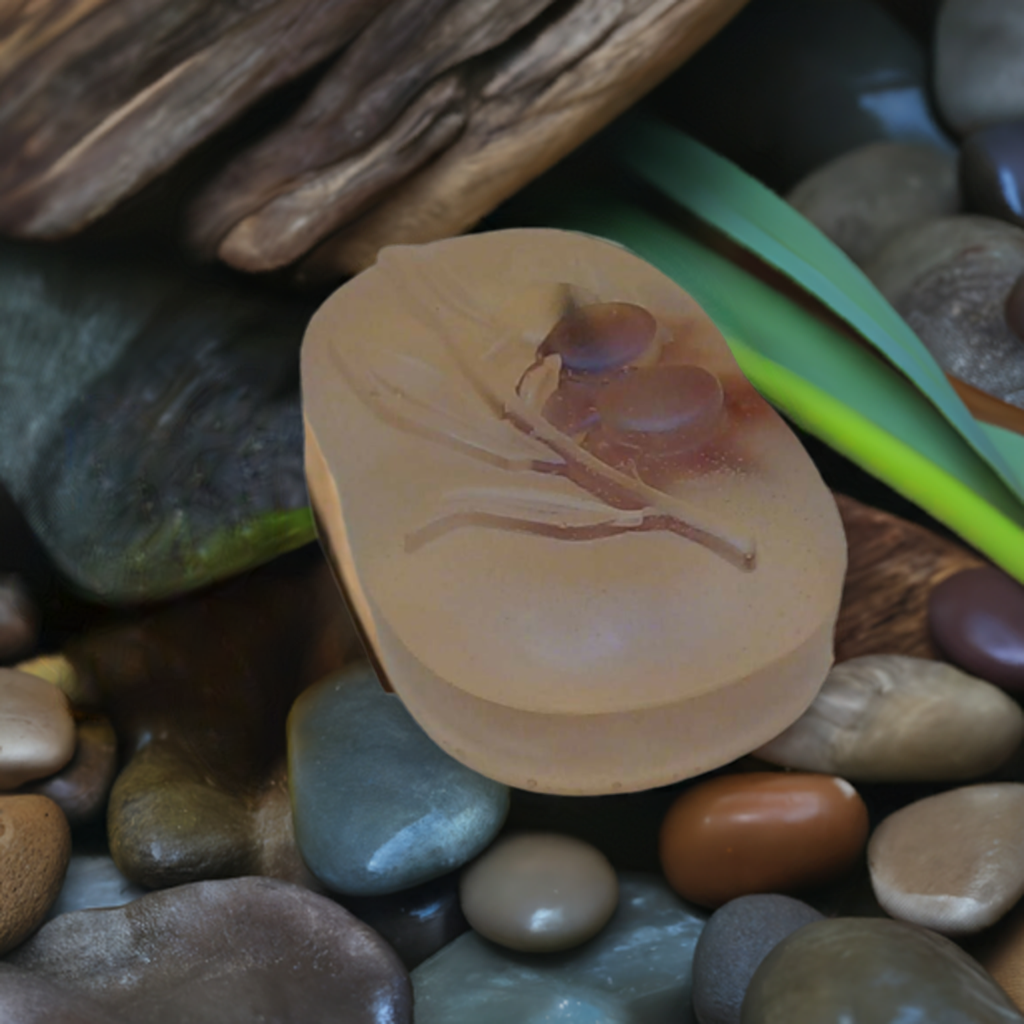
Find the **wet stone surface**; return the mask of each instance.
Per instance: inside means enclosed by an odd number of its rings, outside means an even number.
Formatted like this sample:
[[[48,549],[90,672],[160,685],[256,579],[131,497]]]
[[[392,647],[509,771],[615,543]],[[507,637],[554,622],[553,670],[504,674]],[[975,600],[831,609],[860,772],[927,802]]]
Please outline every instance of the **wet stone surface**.
[[[321,882],[338,893],[365,896],[396,892],[455,870],[484,850],[500,829],[508,810],[509,788],[468,769],[440,749],[423,731],[395,695],[384,692],[369,666],[358,666],[309,688],[294,705],[288,723],[289,779],[297,840],[306,864]]]

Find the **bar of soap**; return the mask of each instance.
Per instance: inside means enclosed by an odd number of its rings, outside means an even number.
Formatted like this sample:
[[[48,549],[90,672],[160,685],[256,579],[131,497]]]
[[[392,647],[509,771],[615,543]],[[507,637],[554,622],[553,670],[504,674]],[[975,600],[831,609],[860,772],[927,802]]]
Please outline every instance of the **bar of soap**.
[[[314,315],[301,350],[307,479],[320,537],[378,668],[428,734],[451,755],[492,779],[541,792],[582,795],[641,790],[706,772],[760,746],[791,724],[812,701],[828,671],[846,561],[845,537],[834,501],[798,440],[742,375],[716,327],[685,291],[634,254],[591,236],[548,229],[518,229],[382,250],[377,264],[340,288]]]

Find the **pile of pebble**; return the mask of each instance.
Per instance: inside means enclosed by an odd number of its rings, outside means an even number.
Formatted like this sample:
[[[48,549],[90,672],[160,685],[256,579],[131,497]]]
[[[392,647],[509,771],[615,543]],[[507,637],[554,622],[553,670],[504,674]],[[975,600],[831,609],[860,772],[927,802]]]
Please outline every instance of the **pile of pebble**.
[[[185,691],[170,696],[182,706],[170,718],[142,694],[128,634],[112,632],[100,654],[37,657],[0,672],[0,1020],[100,1024],[159,1021],[331,1020],[452,1024],[570,1022],[789,1022],[930,1020],[1023,1021],[1024,881],[1024,783],[1018,782],[1024,726],[1024,588],[990,566],[948,575],[930,594],[929,629],[946,662],[881,653],[837,663],[809,710],[785,732],[743,761],[687,783],[635,794],[575,799],[512,790],[457,763],[433,743],[360,661],[305,688],[276,718],[287,745],[287,766],[247,761],[241,734],[274,717],[242,706],[254,680],[216,692],[233,709],[230,722],[200,722],[202,704]],[[105,808],[110,847],[94,841]],[[99,689],[112,722],[92,708]]]
[[[929,14],[916,37],[886,10],[912,4],[866,0],[756,0],[664,88],[657,100],[667,115],[776,189],[845,251],[907,320],[946,372],[1008,403],[1024,408],[1024,5],[1011,0],[924,0],[913,6]]]

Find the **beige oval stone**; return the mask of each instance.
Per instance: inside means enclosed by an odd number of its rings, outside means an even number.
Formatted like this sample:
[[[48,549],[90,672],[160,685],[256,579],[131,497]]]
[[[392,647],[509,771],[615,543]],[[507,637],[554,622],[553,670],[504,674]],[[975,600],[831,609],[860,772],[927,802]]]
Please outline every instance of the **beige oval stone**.
[[[525,833],[500,839],[463,873],[460,884],[461,909],[472,927],[483,936],[503,946],[525,952],[552,952],[572,948],[595,936],[610,919],[618,903],[618,881],[613,867],[601,852],[582,840],[556,833]]]
[[[41,924],[48,910],[59,894],[71,853],[70,828],[61,809],[48,797],[33,795],[0,795],[0,956],[19,944]]]
[[[999,920],[1024,894],[1024,783],[994,783],[957,788],[910,804],[885,819],[874,832],[868,844],[868,861],[873,887],[881,907],[892,916],[951,936],[975,933]]]
[[[945,663],[927,659],[887,654],[856,657],[833,667],[819,693],[806,712],[783,733],[755,752],[757,757],[785,767],[839,775],[854,781],[900,782],[911,781],[961,780],[980,777],[1004,763],[1024,741],[1024,713],[1018,704],[998,688]]]
[[[0,669],[0,790],[12,790],[26,782],[55,773],[71,759],[75,749],[76,736],[74,724],[65,696],[59,689],[35,675],[13,669]]]
[[[313,317],[301,351],[307,478],[321,536],[381,670],[425,731],[451,755],[488,777],[525,789],[576,795],[645,789],[709,771],[738,757],[780,732],[806,708],[828,671],[845,563],[845,540],[834,501],[793,433],[744,378],[715,324],[677,284],[623,248],[592,237],[543,228],[464,236],[423,246],[386,248],[375,265],[337,291]],[[698,367],[718,380],[721,406],[708,393],[698,430],[672,416],[625,415],[629,402],[619,394],[610,421],[595,406],[596,390],[613,377],[643,381],[681,366]],[[556,328],[572,319],[585,335],[608,305],[629,305],[650,312],[658,327],[636,353],[624,338],[555,344]]]

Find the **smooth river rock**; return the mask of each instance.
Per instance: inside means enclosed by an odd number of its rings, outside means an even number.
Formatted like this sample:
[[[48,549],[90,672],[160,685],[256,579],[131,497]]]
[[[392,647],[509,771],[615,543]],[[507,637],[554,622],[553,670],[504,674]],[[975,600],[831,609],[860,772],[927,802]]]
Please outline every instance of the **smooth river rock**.
[[[26,656],[34,646],[38,637],[40,622],[39,610],[20,577],[14,574],[0,575],[0,662]]]
[[[923,221],[899,233],[865,265],[865,272],[908,323],[944,371],[1013,405],[1024,406],[1024,343],[1020,331],[1024,330],[1024,321],[1013,317],[1008,302],[1014,286],[1024,271],[1024,230],[1004,221],[977,215],[961,215]]]
[[[944,0],[937,21],[934,40],[934,83],[937,102],[945,119],[955,131],[963,134],[991,124],[1024,116],[1024,6],[1014,0]]]
[[[509,788],[470,770],[442,750],[420,728],[396,695],[384,692],[369,666],[361,665],[324,680],[304,692],[295,702],[288,719],[289,782],[297,840],[305,863],[321,882],[338,893],[367,896],[395,892],[424,882],[462,866],[485,849],[503,825],[509,806]]]
[[[761,962],[782,940],[803,926],[823,919],[823,915],[807,904],[784,895],[761,894],[741,897],[722,906],[710,917],[697,943],[693,964],[693,1007],[700,1024],[739,1024],[742,1005],[750,981]]]
[[[1024,228],[1024,117],[1013,121],[994,124],[973,133],[965,139],[961,149],[960,164],[965,203],[969,210],[1008,221]]]
[[[122,906],[146,894],[148,890],[135,884],[121,874],[110,855],[99,853],[81,853],[73,852],[57,898],[47,913],[47,920],[73,911]]]
[[[0,669],[0,791],[15,789],[26,782],[53,774],[65,765],[74,753],[76,740],[74,724],[65,696],[55,687],[36,676],[13,669]]]
[[[946,578],[930,591],[928,606],[928,626],[934,642],[950,659],[968,671],[1011,692],[1024,692],[1024,586],[994,566],[985,566],[960,572]]]
[[[606,928],[592,941],[565,953],[519,954],[490,943],[473,932],[465,934],[412,972],[418,1024],[603,1024],[695,1024],[691,1001],[691,966],[694,947],[704,925],[705,914],[681,901],[657,876],[627,873],[620,878],[620,905]]]
[[[703,906],[717,907],[737,897],[756,893],[795,892],[836,879],[854,866],[868,836],[868,814],[865,804],[849,782],[831,775],[765,772],[719,776],[693,785],[674,802],[663,822],[660,839],[662,869],[672,887],[686,899]]]
[[[958,213],[961,206],[956,157],[952,153],[928,145],[900,142],[874,142],[845,153],[818,168],[800,181],[786,196],[788,202],[818,227],[856,263],[863,264],[899,231],[918,221]]]
[[[527,833],[502,837],[463,872],[460,889],[463,912],[473,928],[486,938],[508,948],[524,952],[554,952],[570,949],[594,937],[607,923],[618,904],[618,882],[614,868],[598,849],[573,837],[552,833]]]
[[[945,937],[906,923],[882,919],[842,918],[814,922],[787,937],[765,958],[752,979],[742,1009],[741,1024],[1006,1024],[1018,1024],[1023,1019],[1007,996],[972,958]]]
[[[988,783],[951,790],[914,802],[890,815],[874,830],[867,848],[872,884],[880,904],[892,916],[950,935],[967,935],[988,927],[1004,915],[1024,894],[1024,785],[1017,783]]]
[[[802,178],[830,160],[872,141],[922,142],[952,152],[952,147],[930,108],[925,48],[877,3],[861,0],[763,0],[750,4],[657,91],[653,99],[667,117],[774,188],[788,191]]]
[[[309,1024],[314,1021],[344,1021],[348,1024],[410,1024],[413,1018],[409,977],[397,956],[383,940],[343,908],[324,897],[280,880],[250,877],[190,884],[147,895],[120,908],[71,912],[53,920],[9,957],[9,962],[126,1020],[160,1024],[251,1024],[256,1020],[272,1020],[277,1024]]]
[[[16,947],[40,924],[59,893],[71,852],[70,828],[61,810],[48,798],[36,795],[0,795],[0,956]]]
[[[1015,752],[1024,738],[1024,711],[1000,689],[943,662],[891,654],[861,656],[835,665],[807,712],[776,739],[754,752],[758,757],[784,767],[834,774],[854,781],[897,782],[959,780],[979,777],[997,768]]]

